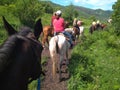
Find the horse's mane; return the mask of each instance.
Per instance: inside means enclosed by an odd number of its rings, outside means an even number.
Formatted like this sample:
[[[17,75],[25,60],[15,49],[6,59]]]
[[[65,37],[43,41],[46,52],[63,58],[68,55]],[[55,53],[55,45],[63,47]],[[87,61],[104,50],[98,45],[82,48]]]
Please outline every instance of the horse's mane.
[[[26,26],[23,26],[19,28],[19,30],[18,34],[23,36],[27,36],[28,34],[28,33],[32,32],[31,28],[30,28]]]
[[[10,37],[1,45],[0,50],[0,72],[2,72],[7,65],[11,62],[13,62],[10,60],[13,60],[8,58],[10,58],[14,55],[15,55],[17,51],[16,48],[19,44],[20,46],[20,42],[24,40],[19,38],[18,39],[18,35],[14,35]]]
[[[3,69],[4,71],[4,69],[8,64],[12,62],[11,60],[12,60],[12,56],[14,55],[14,57],[17,52],[16,48],[17,50],[18,48],[20,52],[20,48],[22,43],[21,42],[25,41],[27,39],[26,35],[31,32],[33,31],[28,27],[24,26],[25,27],[21,27],[19,30],[19,32],[14,35],[13,35],[10,37],[1,45],[0,50],[0,71],[1,73]],[[10,57],[11,59],[9,59]]]

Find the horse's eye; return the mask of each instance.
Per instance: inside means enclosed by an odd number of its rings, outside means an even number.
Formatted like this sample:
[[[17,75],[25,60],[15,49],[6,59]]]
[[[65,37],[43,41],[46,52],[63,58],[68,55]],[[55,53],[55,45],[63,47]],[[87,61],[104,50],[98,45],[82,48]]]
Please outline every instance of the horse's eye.
[[[32,38],[35,39],[35,35],[33,33],[29,33],[27,36],[28,38]]]

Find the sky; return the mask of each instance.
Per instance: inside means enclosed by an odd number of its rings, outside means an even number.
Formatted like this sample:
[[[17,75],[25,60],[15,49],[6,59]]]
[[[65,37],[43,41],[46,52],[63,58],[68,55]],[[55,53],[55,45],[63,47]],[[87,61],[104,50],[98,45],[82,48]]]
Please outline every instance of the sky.
[[[73,5],[80,6],[92,9],[97,9],[108,10],[112,10],[112,5],[116,2],[118,1],[116,0],[49,0],[52,1],[54,3],[59,4],[65,6],[72,4]]]

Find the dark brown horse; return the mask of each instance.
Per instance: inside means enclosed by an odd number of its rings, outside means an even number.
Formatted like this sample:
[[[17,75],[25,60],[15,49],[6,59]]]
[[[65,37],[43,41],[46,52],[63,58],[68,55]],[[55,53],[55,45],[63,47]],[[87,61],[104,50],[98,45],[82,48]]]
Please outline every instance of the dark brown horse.
[[[102,30],[108,25],[104,24],[97,24],[95,25],[91,25],[89,29],[89,31],[91,34],[95,31]]]
[[[96,29],[96,25],[91,25],[89,29],[89,32],[92,34]]]
[[[101,24],[101,26],[102,30],[107,27],[107,24]]]
[[[41,55],[43,48],[41,43],[37,40],[35,35],[34,34],[31,30],[31,29],[27,27],[23,28],[18,32],[8,23],[4,17],[3,16],[3,20],[4,24],[9,36],[7,40],[1,45],[0,50],[0,90],[27,90],[28,84],[29,83],[33,80],[34,80],[40,77],[40,74],[44,72],[42,72],[41,61]],[[35,26],[37,29],[37,27],[41,28],[42,31],[42,27],[40,27],[39,26],[43,26],[42,25],[39,19],[36,23]],[[38,27],[38,22],[40,24]],[[34,32],[36,32],[36,30],[35,28]],[[40,36],[40,33],[39,34]]]

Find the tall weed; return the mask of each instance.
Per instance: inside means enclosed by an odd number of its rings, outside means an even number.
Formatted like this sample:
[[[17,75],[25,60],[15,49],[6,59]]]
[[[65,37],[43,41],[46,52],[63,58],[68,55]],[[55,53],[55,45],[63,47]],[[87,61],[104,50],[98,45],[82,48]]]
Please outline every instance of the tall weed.
[[[114,34],[110,28],[106,28],[108,29],[104,31],[97,31],[92,34],[94,35],[87,35],[87,37],[83,43],[76,46],[72,52],[71,62],[69,66],[69,68],[71,76],[70,80],[68,82],[68,90],[119,90],[120,88],[120,55],[119,57],[120,51],[120,41],[119,37]]]

